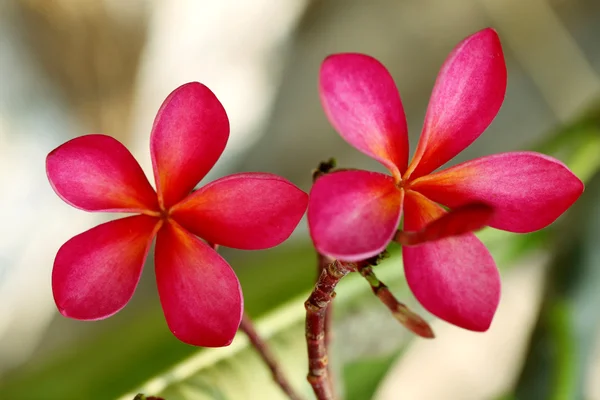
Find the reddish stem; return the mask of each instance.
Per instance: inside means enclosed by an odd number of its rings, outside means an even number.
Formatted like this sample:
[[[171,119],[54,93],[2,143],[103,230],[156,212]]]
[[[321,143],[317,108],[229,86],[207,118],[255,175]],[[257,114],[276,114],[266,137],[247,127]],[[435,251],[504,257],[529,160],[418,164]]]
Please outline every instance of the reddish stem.
[[[286,395],[293,400],[302,400],[302,397],[296,393],[286,378],[280,366],[266,342],[260,337],[248,315],[244,312],[241,323],[240,328],[248,337],[251,343],[270,370],[274,380]]]
[[[327,305],[325,312],[324,333],[325,347],[326,353],[329,357],[331,353],[330,350],[330,345],[333,339],[333,332],[332,328],[333,316],[333,304],[332,302]],[[323,270],[327,268],[328,266],[333,260],[329,257],[322,254],[318,253],[318,273],[317,277],[320,277]],[[332,386],[335,394],[335,385],[333,382],[333,377],[331,373],[330,363],[328,363],[328,373],[331,378],[332,382]]]
[[[392,313],[395,319],[412,332],[424,338],[434,338],[434,334],[428,323],[422,318],[411,310],[405,305],[397,300],[386,285],[378,279],[374,273],[371,265],[359,264],[357,268],[359,272],[369,283],[373,292]]]
[[[306,319],[306,334],[309,372],[307,378],[318,400],[331,400],[335,399],[328,369],[328,359],[326,341],[326,317],[327,309],[331,301],[335,296],[335,287],[342,278],[349,273],[357,270],[357,263],[347,263],[336,260],[322,270],[313,290],[305,304],[307,314]],[[368,262],[359,262],[363,264]]]

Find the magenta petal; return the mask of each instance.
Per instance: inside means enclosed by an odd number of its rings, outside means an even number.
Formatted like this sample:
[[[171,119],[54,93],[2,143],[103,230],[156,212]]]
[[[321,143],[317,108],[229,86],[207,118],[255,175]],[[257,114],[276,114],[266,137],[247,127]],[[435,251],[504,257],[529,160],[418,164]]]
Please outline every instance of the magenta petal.
[[[196,82],[183,85],[172,92],[163,103],[156,117],[151,136],[151,153],[159,200],[167,209],[186,196],[214,165],[224,150],[229,134],[229,123],[225,110],[214,94],[205,86]]]
[[[422,230],[409,232],[403,231],[399,231],[396,235],[394,240],[401,244],[410,246],[415,245],[472,232],[482,229],[489,224],[494,212],[494,208],[482,203],[469,203],[465,205],[451,210],[429,223]]]
[[[402,210],[403,191],[397,188],[392,177],[380,173],[356,170],[331,173],[323,176],[316,181],[310,193],[308,209],[308,221],[310,233],[316,248],[321,254],[347,261],[356,261],[365,259],[378,254],[388,245],[397,230]]]
[[[279,244],[288,238],[298,224],[306,209],[308,201],[308,195],[286,180],[276,175],[263,173],[241,173],[228,176],[210,183],[191,194],[173,208],[171,216],[192,233],[212,243],[229,247],[249,250],[270,248]]]
[[[426,174],[436,169],[451,159],[472,143],[490,124],[500,109],[506,90],[507,76],[505,63],[500,41],[496,32],[488,28],[469,36],[455,47],[440,70],[428,107],[423,130],[415,156],[406,174],[415,178]]]
[[[401,99],[392,77],[382,64],[370,56],[359,54],[338,54],[327,57],[322,65],[320,73],[320,93],[322,104],[332,124],[346,141],[365,154],[379,161],[391,171],[397,179],[406,170],[408,155],[408,146],[407,125]]]
[[[160,299],[169,328],[178,339],[191,345],[209,347],[219,347],[229,345],[233,339],[240,324],[243,311],[243,300],[240,284],[235,274],[226,261],[209,246],[177,225],[171,222],[166,224],[158,233],[155,252],[156,277]]]
[[[475,331],[484,331],[489,328],[498,305],[500,297],[500,277],[494,262],[489,252],[480,240],[471,233],[467,233],[416,246],[404,246],[402,251],[406,278],[409,286],[416,298],[429,312],[446,321],[462,328]],[[441,208],[418,193],[408,191],[405,198],[405,215],[404,228],[410,231],[422,229],[426,223],[440,217],[444,212]]]
[[[571,206],[583,192],[584,185],[566,166],[556,159],[535,152],[512,152],[483,157],[460,164],[446,170],[420,178],[412,183],[411,188],[440,203],[452,208],[476,201],[485,202],[495,209],[489,226],[509,231],[523,233],[538,230],[550,224]]]
[[[72,238],[60,248],[55,259],[52,275],[52,286],[54,298],[59,311],[66,317],[83,320],[95,320],[109,317],[123,308],[132,296],[139,280],[144,262],[158,223],[156,218],[139,215],[117,220],[102,224]]]
[[[102,211],[141,212],[145,210],[158,210],[156,195],[144,174],[140,166],[125,146],[110,136],[94,134],[83,136],[70,140],[49,153],[46,160],[46,169],[49,181],[57,194],[66,202],[77,208],[89,211]]]

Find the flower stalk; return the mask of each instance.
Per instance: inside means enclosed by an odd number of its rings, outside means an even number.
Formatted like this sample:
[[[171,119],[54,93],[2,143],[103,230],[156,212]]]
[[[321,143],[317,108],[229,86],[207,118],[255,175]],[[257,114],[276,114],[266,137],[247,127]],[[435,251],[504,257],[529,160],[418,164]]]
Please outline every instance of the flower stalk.
[[[322,270],[313,290],[305,304],[306,314],[306,334],[309,372],[307,378],[318,400],[331,400],[335,399],[328,368],[328,357],[326,343],[326,316],[328,307],[335,296],[335,289],[340,280],[349,273],[357,270],[358,266],[368,265],[366,261],[351,263],[335,260]]]
[[[333,304],[329,303],[325,310],[324,333],[325,346],[327,354],[329,355],[330,345],[333,339],[332,327],[333,317]],[[323,270],[327,269],[328,265],[334,260],[322,254],[318,253],[317,256],[318,260],[318,264],[317,277],[320,277]],[[329,368],[329,372],[331,375],[331,371]]]
[[[386,285],[381,281],[376,276],[371,265],[359,264],[357,268],[359,273],[364,277],[371,287],[372,291],[391,312],[396,320],[413,333],[424,338],[435,338],[433,331],[427,322],[421,317],[412,311],[405,305],[397,300]]]
[[[268,367],[275,382],[287,396],[291,400],[304,400],[301,396],[297,394],[287,379],[279,363],[276,359],[268,344],[264,341],[256,330],[252,321],[248,315],[244,313],[241,321],[240,328],[247,336],[250,342],[257,352],[263,361]]]
[[[324,339],[325,353],[327,356],[329,362],[330,349],[330,345],[333,339],[332,327],[333,317],[333,305],[330,301],[325,310],[324,323]],[[314,170],[312,175],[313,183],[320,177],[333,171],[336,166],[336,160],[333,158],[329,158],[328,160],[320,162],[316,169]],[[318,252],[317,253],[317,281],[322,273],[334,259]],[[330,364],[328,361],[327,368],[327,373],[329,377],[332,392],[332,396],[335,396],[335,384],[331,370]]]

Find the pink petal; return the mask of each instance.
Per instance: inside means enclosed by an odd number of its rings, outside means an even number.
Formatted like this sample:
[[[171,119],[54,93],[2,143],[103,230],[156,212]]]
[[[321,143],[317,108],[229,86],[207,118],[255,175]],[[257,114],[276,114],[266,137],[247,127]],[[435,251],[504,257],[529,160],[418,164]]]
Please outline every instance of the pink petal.
[[[209,347],[219,347],[229,345],[233,339],[239,326],[243,310],[243,300],[240,284],[235,274],[227,262],[210,247],[173,222],[165,224],[158,234],[155,252],[156,277],[160,299],[169,328],[178,339],[191,345]]]
[[[419,177],[436,169],[451,159],[472,143],[489,125],[498,113],[505,95],[507,78],[504,58],[498,34],[493,29],[487,28],[464,39],[451,53],[440,70],[430,101],[421,138],[415,156],[408,169],[406,176]]]
[[[83,320],[97,320],[111,316],[123,308],[132,296],[139,280],[144,262],[155,233],[159,220],[150,216],[139,215],[116,220],[102,224],[72,238],[60,248],[55,259],[52,275],[52,286],[54,298],[60,313],[67,317]]]
[[[214,94],[205,85],[195,82],[182,85],[173,91],[163,103],[156,117],[151,136],[151,150],[155,179],[160,203],[167,209],[187,195],[210,170],[223,152],[229,136],[229,123],[225,110]]]
[[[446,213],[424,226],[421,230],[409,232],[405,231],[398,231],[394,238],[394,240],[403,245],[412,246],[449,237],[476,231],[482,229],[489,224],[494,212],[494,208],[482,203],[470,203],[454,209]]]
[[[372,57],[361,54],[338,54],[327,57],[322,65],[320,73],[320,95],[323,106],[332,124],[346,141],[365,154],[377,160],[387,167],[398,180],[406,168],[408,156],[408,141],[406,120],[400,97],[392,77],[383,65]]]
[[[539,153],[529,152],[514,152],[487,156],[463,163],[443,171],[420,178],[411,184],[411,189],[418,191],[433,200],[449,207],[456,207],[476,201],[484,202],[492,206],[495,211],[489,226],[509,231],[522,233],[534,231],[543,228],[551,223],[570,207],[582,193],[584,188],[583,183],[563,164],[557,160]]]
[[[330,173],[320,177],[313,186],[309,197],[308,218],[310,234],[318,252],[336,258],[347,261],[356,261],[365,259],[378,254],[388,245],[397,230],[402,210],[403,191],[397,188],[392,177],[380,173],[357,170]]]
[[[66,202],[75,207],[89,211],[134,212],[142,212],[146,210],[158,210],[157,198],[155,193],[145,176],[140,166],[125,146],[110,136],[94,134],[83,136],[70,140],[49,153],[46,160],[46,171],[51,185],[57,194]]]
[[[171,216],[192,233],[212,243],[235,248],[252,250],[269,248],[278,245],[288,238],[298,224],[306,209],[308,201],[308,195],[286,180],[276,175],[263,173],[241,173],[222,178],[207,185],[194,192],[173,208]]]
[[[403,247],[403,256],[406,279],[409,286],[417,299],[429,312],[442,319],[457,326],[474,331],[484,331],[489,328],[498,305],[500,297],[500,277],[491,255],[482,243],[471,232],[420,245]],[[405,213],[404,228],[410,231],[423,229],[426,224],[444,215],[443,209],[415,191],[408,191],[405,197]]]

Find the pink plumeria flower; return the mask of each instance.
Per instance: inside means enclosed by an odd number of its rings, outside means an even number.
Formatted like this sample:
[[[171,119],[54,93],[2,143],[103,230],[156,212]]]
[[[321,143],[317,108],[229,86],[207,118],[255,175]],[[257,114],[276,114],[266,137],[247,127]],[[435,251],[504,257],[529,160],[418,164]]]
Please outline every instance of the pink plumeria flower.
[[[439,204],[451,209],[473,203],[487,204],[495,210],[488,225],[503,230],[522,233],[535,231],[550,224],[575,202],[583,190],[583,184],[564,164],[550,157],[532,152],[512,152],[483,157],[437,172],[433,172],[468,146],[484,131],[499,111],[506,89],[506,67],[499,39],[494,29],[485,29],[466,38],[453,50],[442,67],[433,90],[420,140],[415,155],[409,165],[407,125],[401,100],[392,78],[383,65],[373,58],[360,54],[336,54],[325,59],[320,72],[320,91],[322,103],[330,121],[343,138],[358,150],[382,163],[393,175],[357,170],[333,172],[318,179],[310,194],[308,213],[310,232],[318,252],[347,261],[366,259],[384,250],[394,236],[404,210],[404,231],[418,231],[447,212]],[[403,246],[403,256],[406,279],[416,298],[431,313],[457,326],[476,331],[484,331],[489,328],[500,298],[499,273],[489,252],[472,232],[414,246]]]
[[[152,241],[156,235],[155,258],[156,278],[160,299],[169,328],[181,341],[194,345],[212,347],[229,345],[238,329],[243,311],[243,298],[239,282],[230,265],[210,246],[216,244],[241,249],[263,249],[275,246],[287,239],[297,225],[306,208],[308,195],[288,181],[275,175],[263,173],[239,173],[216,180],[193,192],[194,187],[210,170],[223,152],[229,136],[229,123],[225,110],[214,94],[201,83],[187,83],[168,96],[158,112],[151,132],[150,147],[157,192],[152,188],[139,165],[128,150],[114,138],[102,135],[89,135],[76,138],[60,146],[48,155],[46,163],[47,173],[52,187],[63,200],[73,206],[88,211],[121,212],[139,214],[102,224],[70,239],[59,250],[54,263],[52,285],[55,303],[64,316],[82,320],[97,320],[111,316],[123,308],[133,295]]]

